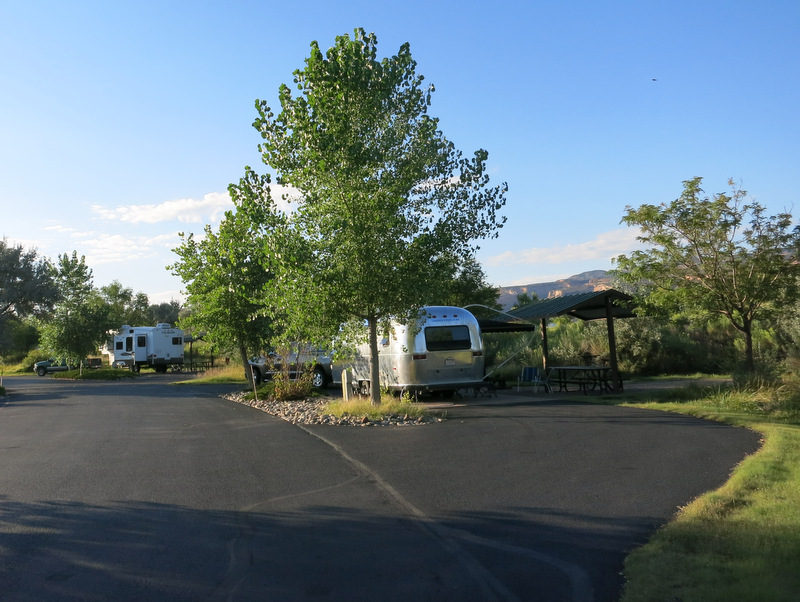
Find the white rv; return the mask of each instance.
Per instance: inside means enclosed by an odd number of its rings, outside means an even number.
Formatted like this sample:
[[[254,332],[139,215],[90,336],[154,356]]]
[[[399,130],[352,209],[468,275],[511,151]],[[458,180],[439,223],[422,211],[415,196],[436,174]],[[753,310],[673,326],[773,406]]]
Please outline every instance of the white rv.
[[[169,365],[182,365],[184,361],[184,335],[181,329],[174,328],[165,323],[160,323],[153,327],[132,327],[128,325],[123,325],[119,332],[114,336],[109,351],[112,366],[125,367],[137,372],[142,366],[153,366],[157,372],[166,372]]]
[[[427,306],[420,310],[418,319],[409,324],[393,322],[383,338],[378,340],[379,358],[380,386],[391,390],[415,392],[436,391],[452,393],[462,388],[475,388],[483,385],[484,363],[482,340],[477,319],[466,309],[448,306]],[[370,352],[368,342],[358,347],[354,358],[343,362],[334,362],[332,373],[334,382],[341,383],[343,369],[351,371],[354,388],[365,394],[370,388]]]

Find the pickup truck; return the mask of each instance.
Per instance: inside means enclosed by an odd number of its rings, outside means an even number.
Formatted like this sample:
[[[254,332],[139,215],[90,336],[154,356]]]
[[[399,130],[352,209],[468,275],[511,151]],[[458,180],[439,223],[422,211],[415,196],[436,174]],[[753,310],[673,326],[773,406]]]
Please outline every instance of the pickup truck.
[[[293,379],[306,370],[312,370],[312,386],[318,389],[323,388],[332,382],[331,361],[331,353],[318,349],[291,350],[288,358],[289,364],[289,377]],[[273,352],[266,356],[253,357],[249,362],[256,384],[271,379],[273,375],[282,371],[283,358],[278,354]]]
[[[52,358],[47,360],[36,362],[33,367],[34,371],[40,376],[44,376],[49,373],[72,370],[77,369],[77,367],[69,363],[64,359],[56,359]]]
[[[63,359],[51,359],[41,361],[34,364],[34,370],[39,376],[43,376],[49,373],[72,370],[76,370],[80,367],[70,363]],[[84,368],[90,368],[97,369],[103,366],[102,358],[85,358],[82,363]]]

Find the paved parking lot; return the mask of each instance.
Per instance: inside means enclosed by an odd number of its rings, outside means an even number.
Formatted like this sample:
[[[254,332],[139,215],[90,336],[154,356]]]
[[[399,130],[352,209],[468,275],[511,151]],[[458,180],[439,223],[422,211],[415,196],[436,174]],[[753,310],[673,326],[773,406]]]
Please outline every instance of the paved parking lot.
[[[723,483],[734,466],[760,444],[757,433],[666,413],[588,404],[581,397],[505,392],[496,397],[454,399],[443,423],[420,426],[367,428],[293,425],[253,409],[219,399],[223,387],[169,386],[169,375],[142,378],[132,383],[67,383],[47,378],[6,378],[10,396],[0,407],[2,520],[0,524],[0,588],[4,600],[110,599],[351,600],[614,600],[619,596],[623,557],[692,498]]]

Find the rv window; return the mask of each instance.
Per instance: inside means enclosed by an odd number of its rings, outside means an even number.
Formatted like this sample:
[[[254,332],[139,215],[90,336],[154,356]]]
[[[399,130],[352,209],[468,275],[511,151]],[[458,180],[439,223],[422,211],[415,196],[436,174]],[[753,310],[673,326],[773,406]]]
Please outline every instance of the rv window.
[[[428,327],[424,329],[427,351],[433,351],[460,350],[471,348],[471,342],[469,330],[466,325],[455,325],[453,326],[446,326]]]
[[[146,336],[144,335],[140,335],[138,336],[137,337],[137,346],[140,347],[146,347]]]
[[[115,349],[121,351],[123,348],[123,343],[120,339],[120,341],[116,341],[115,345]]]
[[[175,345],[181,345],[183,344],[182,339],[181,337],[173,337],[172,340],[172,344]]]
[[[129,352],[133,350],[133,338],[129,336],[130,337],[126,337],[125,344],[125,349],[128,353]]]

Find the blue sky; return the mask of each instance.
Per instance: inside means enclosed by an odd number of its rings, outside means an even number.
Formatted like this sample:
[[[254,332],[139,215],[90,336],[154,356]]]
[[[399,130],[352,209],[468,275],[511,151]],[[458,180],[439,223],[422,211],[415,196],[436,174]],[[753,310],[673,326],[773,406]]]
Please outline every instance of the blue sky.
[[[431,109],[446,136],[467,154],[485,147],[493,180],[508,183],[507,222],[498,239],[484,242],[478,256],[491,283],[504,286],[553,280],[587,270],[611,268],[610,258],[635,248],[635,233],[620,224],[626,206],[672,201],[680,194],[682,180],[702,175],[707,194],[725,191],[730,177],[773,212],[795,209],[800,125],[797,106],[800,95],[800,3],[785,1],[638,1],[418,2],[194,2],[0,1],[0,234],[52,258],[76,249],[93,269],[97,287],[116,280],[157,302],[181,297],[181,282],[167,271],[180,231],[201,233],[205,223],[215,224],[230,205],[226,187],[240,178],[246,165],[262,168],[253,124],[257,97],[277,106],[277,90],[306,59],[312,39],[327,49],[337,36],[361,27],[378,35],[380,55],[392,55],[408,40],[419,72],[436,87]]]

